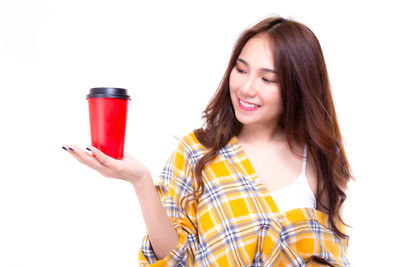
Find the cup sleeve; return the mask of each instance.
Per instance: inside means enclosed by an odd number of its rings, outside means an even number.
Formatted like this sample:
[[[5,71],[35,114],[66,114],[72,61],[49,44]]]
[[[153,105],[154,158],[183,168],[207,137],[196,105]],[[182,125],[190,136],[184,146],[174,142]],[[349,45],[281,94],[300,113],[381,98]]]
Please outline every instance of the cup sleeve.
[[[139,266],[190,266],[194,265],[194,260],[198,245],[198,241],[196,215],[197,203],[190,197],[181,201],[184,197],[193,192],[194,188],[194,184],[192,168],[187,156],[187,152],[184,145],[180,143],[167,162],[160,175],[158,181],[155,186],[164,207],[172,224],[179,236],[179,241],[176,247],[163,259],[157,259],[151,244],[148,233],[143,238],[141,247],[139,251]]]

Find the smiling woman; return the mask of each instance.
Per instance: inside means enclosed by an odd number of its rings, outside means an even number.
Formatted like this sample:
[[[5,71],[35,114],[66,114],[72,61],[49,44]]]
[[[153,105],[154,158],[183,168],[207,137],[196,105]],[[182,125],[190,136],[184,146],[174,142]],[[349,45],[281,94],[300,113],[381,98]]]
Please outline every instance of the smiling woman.
[[[310,29],[298,22],[280,17],[272,17],[263,20],[242,33],[235,46],[225,74],[216,93],[204,112],[205,122],[204,126],[185,136],[167,163],[157,185],[157,189],[179,238],[178,244],[166,255],[158,257],[150,237],[146,234],[140,253],[140,265],[225,266],[303,266],[321,263],[333,266],[347,266],[347,239],[340,211],[346,196],[345,192],[347,183],[351,178],[350,169],[343,146],[330,89],[328,76],[321,48],[317,39]]]
[[[89,147],[96,158],[75,146],[68,152],[82,163],[98,171],[104,176],[126,180],[132,183],[141,207],[147,230],[139,254],[139,266],[305,266],[323,264],[334,266],[348,266],[347,253],[348,238],[340,212],[346,196],[346,185],[352,177],[345,153],[332,99],[327,71],[319,42],[309,28],[299,22],[279,17],[271,17],[263,20],[242,33],[233,50],[227,69],[216,93],[204,111],[205,124],[182,138],[168,160],[155,186],[147,168],[126,152],[120,161],[109,157],[94,147]]]

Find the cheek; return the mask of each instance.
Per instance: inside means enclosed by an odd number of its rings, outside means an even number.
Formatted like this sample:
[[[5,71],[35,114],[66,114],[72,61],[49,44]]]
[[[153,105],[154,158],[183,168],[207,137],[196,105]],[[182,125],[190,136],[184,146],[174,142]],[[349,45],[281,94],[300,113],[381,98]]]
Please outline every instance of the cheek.
[[[280,91],[278,87],[267,87],[262,89],[261,92],[261,98],[263,99],[264,103],[268,103],[274,106],[278,107],[282,106],[282,101]]]
[[[230,91],[236,91],[237,86],[238,87],[239,82],[238,75],[234,72],[236,71],[232,70],[230,76],[229,81],[229,85]]]

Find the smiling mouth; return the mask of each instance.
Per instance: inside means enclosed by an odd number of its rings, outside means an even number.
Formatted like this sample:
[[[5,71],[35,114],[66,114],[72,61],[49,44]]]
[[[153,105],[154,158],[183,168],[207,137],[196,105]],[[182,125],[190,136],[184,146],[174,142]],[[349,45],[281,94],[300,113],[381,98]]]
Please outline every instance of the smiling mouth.
[[[260,105],[249,103],[244,101],[240,99],[239,100],[239,104],[243,107],[244,107],[248,109],[254,109],[260,107]]]

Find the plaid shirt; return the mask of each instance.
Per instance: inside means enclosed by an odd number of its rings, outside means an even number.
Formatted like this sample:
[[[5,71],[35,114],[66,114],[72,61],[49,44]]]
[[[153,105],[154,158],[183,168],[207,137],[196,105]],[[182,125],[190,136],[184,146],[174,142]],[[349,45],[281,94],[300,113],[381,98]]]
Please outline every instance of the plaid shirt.
[[[312,208],[301,208],[281,213],[268,192],[258,179],[248,158],[234,136],[227,145],[219,151],[217,158],[207,164],[202,174],[205,190],[198,202],[186,198],[180,206],[180,200],[195,190],[194,173],[194,166],[207,150],[197,139],[193,132],[183,138],[165,166],[156,185],[157,190],[170,219],[180,238],[176,247],[163,259],[157,259],[152,248],[148,234],[145,235],[139,254],[139,266],[320,266],[314,257],[322,258],[334,266],[350,266],[347,257],[347,241],[339,237],[329,228],[328,215]],[[340,230],[344,230],[343,224]]]

